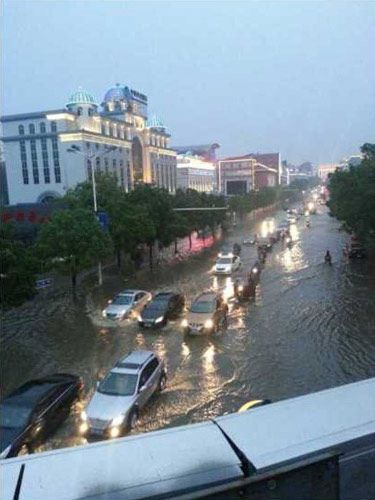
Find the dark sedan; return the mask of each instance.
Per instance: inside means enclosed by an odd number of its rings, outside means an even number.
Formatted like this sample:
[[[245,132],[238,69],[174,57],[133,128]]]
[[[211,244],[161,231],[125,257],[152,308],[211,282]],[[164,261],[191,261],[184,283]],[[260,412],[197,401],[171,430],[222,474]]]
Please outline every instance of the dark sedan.
[[[67,374],[56,374],[31,381],[26,383],[3,399],[0,405],[0,426],[1,438],[0,458],[13,457],[24,451],[32,452],[34,448],[44,442],[49,435],[55,431],[62,422],[66,419],[75,400],[80,397],[83,387],[82,381],[78,376]]]
[[[143,309],[138,318],[139,325],[143,327],[149,327],[164,326],[168,320],[177,318],[183,311],[185,304],[185,299],[183,295],[170,292],[157,294],[151,302]]]

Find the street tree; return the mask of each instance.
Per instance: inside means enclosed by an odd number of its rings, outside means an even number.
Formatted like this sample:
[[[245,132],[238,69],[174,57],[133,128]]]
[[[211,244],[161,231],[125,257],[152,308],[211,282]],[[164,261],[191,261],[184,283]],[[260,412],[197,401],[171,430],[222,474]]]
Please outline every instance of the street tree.
[[[0,285],[1,289],[0,300],[3,307],[16,306],[21,304],[26,300],[32,298],[36,292],[35,288],[37,268],[37,261],[33,253],[33,248],[25,246],[25,244],[15,239],[14,235],[14,231],[10,224],[5,224],[1,227],[0,234]]]
[[[75,294],[77,277],[79,272],[95,264],[99,261],[107,256],[111,250],[111,241],[109,237],[103,233],[92,211],[87,210],[83,208],[71,208],[55,213],[52,218],[51,221],[43,226],[40,231],[36,243],[36,247],[38,254],[45,262],[47,267],[54,268],[62,272],[70,274],[73,294]]]
[[[375,145],[367,143],[361,147],[364,158],[359,166],[350,166],[348,170],[338,170],[329,177],[329,184],[330,198],[327,203],[330,209],[331,214],[339,220],[343,222],[344,227],[350,232],[354,232],[364,243],[370,246],[375,245]]]

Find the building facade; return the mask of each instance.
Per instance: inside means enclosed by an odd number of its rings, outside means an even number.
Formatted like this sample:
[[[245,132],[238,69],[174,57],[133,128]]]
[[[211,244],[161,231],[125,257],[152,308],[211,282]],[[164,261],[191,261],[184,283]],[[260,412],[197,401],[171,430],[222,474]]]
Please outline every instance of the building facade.
[[[177,155],[177,187],[184,190],[189,189],[193,189],[199,192],[212,193],[217,191],[217,184],[216,167],[215,163],[202,160],[199,156],[195,156],[187,154]]]
[[[329,163],[325,164],[319,164],[318,168],[317,169],[317,173],[320,179],[324,182],[326,182],[328,178],[329,174],[333,173],[339,168],[339,164]]]
[[[263,187],[271,187],[279,184],[281,176],[281,166],[279,153],[271,154],[255,155],[251,154],[237,157],[230,157],[218,161],[218,184],[220,192],[226,196],[246,194],[253,190],[258,190]]]
[[[147,96],[126,86],[118,84],[106,92],[101,109],[89,93],[81,90],[72,94],[65,108],[40,112],[3,116],[1,120],[3,149],[9,200],[9,204],[46,202],[51,199],[64,195],[67,190],[91,177],[91,169],[113,174],[125,191],[132,189],[137,183],[147,183],[166,188],[170,193],[176,190],[176,152],[169,147],[170,134],[159,118],[147,119]]]

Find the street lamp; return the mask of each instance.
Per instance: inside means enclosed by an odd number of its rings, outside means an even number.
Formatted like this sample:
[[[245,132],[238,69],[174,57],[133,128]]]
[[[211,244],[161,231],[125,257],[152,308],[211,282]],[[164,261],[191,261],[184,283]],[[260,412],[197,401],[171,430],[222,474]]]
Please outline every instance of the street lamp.
[[[86,161],[85,163],[90,162],[91,170],[91,175],[93,194],[93,200],[94,210],[95,216],[97,213],[97,197],[96,188],[95,169],[91,162],[93,158],[101,157],[117,149],[117,146],[111,146],[107,147],[106,151],[100,154],[95,153],[90,155],[82,152],[79,146],[73,145],[65,151],[72,153],[78,154],[84,157]],[[102,269],[101,261],[99,261],[98,266],[98,282],[101,287],[103,282]]]

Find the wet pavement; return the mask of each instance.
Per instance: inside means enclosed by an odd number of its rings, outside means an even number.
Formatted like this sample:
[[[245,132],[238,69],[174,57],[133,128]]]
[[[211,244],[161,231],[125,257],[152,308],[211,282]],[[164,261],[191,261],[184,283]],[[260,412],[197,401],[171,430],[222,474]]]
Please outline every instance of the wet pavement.
[[[236,411],[245,402],[252,398],[266,398],[274,401],[366,378],[375,375],[375,266],[369,261],[345,262],[342,256],[342,247],[349,237],[339,230],[339,225],[322,207],[319,213],[311,218],[311,229],[305,228],[303,216],[292,229],[293,246],[288,250],[281,241],[276,243],[267,260],[255,301],[249,304],[238,305],[230,300],[229,328],[215,335],[192,337],[182,335],[179,319],[160,330],[140,330],[134,319],[115,326],[102,318],[101,311],[108,299],[122,288],[138,287],[154,292],[173,290],[184,293],[189,303],[202,290],[212,287],[223,290],[228,297],[232,294],[231,278],[213,276],[211,272],[217,250],[212,248],[172,267],[166,267],[125,282],[116,274],[106,279],[102,290],[96,289],[76,306],[66,296],[41,304],[36,312],[32,305],[22,309],[27,313],[7,317],[1,346],[4,393],[30,378],[58,371],[77,373],[83,376],[89,397],[93,390],[98,376],[110,369],[118,358],[135,348],[152,349],[166,361],[169,379],[167,389],[149,402],[140,417],[134,433],[205,420],[214,416]],[[79,411],[85,406],[80,402],[63,427],[44,445],[43,449],[75,445],[87,442],[77,433]],[[242,266],[246,269],[256,261],[256,248],[242,245]],[[254,230],[240,226],[225,241],[242,243]],[[331,250],[333,266],[324,265],[324,254],[327,249]],[[277,222],[285,218],[285,212],[280,211],[273,214]],[[260,233],[260,220],[255,230]]]

